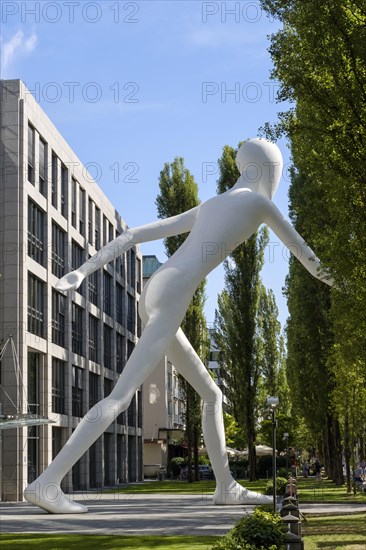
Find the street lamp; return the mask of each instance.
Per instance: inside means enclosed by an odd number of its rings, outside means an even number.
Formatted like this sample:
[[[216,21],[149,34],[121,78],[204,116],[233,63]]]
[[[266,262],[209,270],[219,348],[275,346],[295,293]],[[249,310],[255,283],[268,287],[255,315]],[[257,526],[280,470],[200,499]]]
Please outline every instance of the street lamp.
[[[286,470],[288,476],[288,444],[289,433],[285,432],[283,435],[283,438],[286,442]]]
[[[277,425],[276,416],[276,406],[278,405],[279,401],[278,397],[269,396],[266,401],[266,402],[269,407],[270,412],[272,417],[272,458],[273,480],[273,511],[275,514],[277,510],[276,503],[277,499],[276,488],[276,429]]]

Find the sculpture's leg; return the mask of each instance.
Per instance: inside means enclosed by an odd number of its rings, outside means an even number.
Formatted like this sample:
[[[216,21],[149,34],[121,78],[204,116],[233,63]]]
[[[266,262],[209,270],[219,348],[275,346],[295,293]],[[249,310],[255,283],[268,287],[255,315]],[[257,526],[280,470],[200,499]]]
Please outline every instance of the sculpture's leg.
[[[203,433],[206,446],[216,478],[216,488],[213,499],[215,504],[266,504],[272,502],[271,497],[250,491],[244,488],[234,480],[230,472],[226,448],[225,435],[222,412],[222,392],[215,383],[181,329],[179,329],[176,337],[169,347],[168,356],[170,360],[182,375],[203,399]]]
[[[155,318],[154,322],[149,322],[144,330],[139,342],[129,359],[116,385],[110,395],[95,405],[81,421],[68,441],[45,471],[31,484],[24,491],[25,499],[52,513],[81,513],[87,511],[87,507],[69,500],[60,487],[61,480],[77,461],[106,429],[122,411],[127,409],[133,396],[148,375],[152,371],[162,358],[169,343],[176,333],[180,321],[170,318],[164,321]]]

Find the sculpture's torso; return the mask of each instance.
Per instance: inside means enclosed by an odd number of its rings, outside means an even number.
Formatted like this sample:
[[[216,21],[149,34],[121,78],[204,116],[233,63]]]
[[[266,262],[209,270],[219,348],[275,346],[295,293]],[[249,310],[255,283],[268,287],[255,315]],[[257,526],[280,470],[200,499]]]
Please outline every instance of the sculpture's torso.
[[[263,219],[262,212],[264,204],[269,199],[245,189],[239,189],[231,190],[222,195],[216,196],[202,204],[197,211],[196,220],[190,233],[183,244],[151,278],[141,298],[149,315],[156,307],[160,309],[164,304],[172,308],[178,302],[182,307],[187,307],[196,289],[202,280],[216,267],[240,244],[246,240],[257,230]]]

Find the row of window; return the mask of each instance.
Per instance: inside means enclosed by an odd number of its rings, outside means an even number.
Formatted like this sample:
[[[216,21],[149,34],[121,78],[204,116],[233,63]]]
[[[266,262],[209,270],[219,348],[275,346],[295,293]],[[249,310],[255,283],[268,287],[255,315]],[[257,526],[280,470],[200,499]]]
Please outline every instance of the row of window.
[[[46,234],[46,213],[42,210],[30,199],[28,199],[28,255],[40,265],[45,266],[46,260],[46,245],[47,241]],[[65,275],[67,266],[68,246],[67,234],[56,222],[52,221],[51,264],[52,273],[59,278]],[[127,281],[130,286],[134,288],[136,275],[137,273],[137,292],[141,292],[140,278],[141,270],[141,264],[140,259],[136,258],[135,250],[131,249],[126,254],[127,258]],[[71,242],[71,269],[74,270],[84,263],[85,259],[84,249],[72,239]],[[89,298],[91,302],[96,304],[98,293],[98,273],[94,272],[89,279]],[[124,259],[121,257],[116,260],[116,270],[119,275],[124,278],[125,274]],[[110,292],[112,277],[105,273],[105,288],[109,287]],[[105,308],[110,307],[110,299],[108,307],[108,297],[105,298]],[[85,289],[82,284],[78,290],[82,295]]]
[[[115,368],[117,372],[122,372],[124,365],[124,336],[118,332],[115,332],[115,353],[113,341],[113,329],[103,322],[103,333],[104,351],[103,358],[100,357],[100,320],[91,314],[86,312],[83,308],[72,302],[71,311],[71,329],[72,337],[71,348],[73,352],[83,356],[86,354],[85,316],[88,316],[88,354],[90,360],[98,363],[103,362],[104,366],[111,369]],[[29,272],[28,277],[28,331],[44,338],[45,326],[44,312],[45,308],[44,300],[45,292],[45,283]],[[66,347],[66,311],[67,297],[53,289],[52,294],[52,342],[62,347]],[[127,358],[131,355],[135,344],[127,339]]]
[[[73,365],[72,368],[72,394],[71,396],[72,416],[81,417],[92,407],[100,401],[103,397],[107,397],[111,392],[113,388],[113,381],[105,377],[104,378],[93,372],[87,372],[83,369]],[[66,374],[67,364],[63,361],[56,358],[52,358],[52,412],[59,414],[67,414],[66,383]],[[117,417],[118,424],[127,424],[131,426],[135,426],[142,427],[142,394],[138,391],[138,402],[135,395],[128,409]],[[85,399],[86,389],[85,378],[88,374],[89,399],[87,404]]]
[[[86,201],[87,197],[85,189],[72,176],[71,181],[71,224],[83,237],[87,237],[90,244],[99,250],[101,243],[101,211],[92,199],[88,196],[88,217],[86,221]],[[39,191],[47,197],[48,163],[48,145],[30,123],[28,129],[28,180],[35,186],[36,169],[36,141],[38,145],[38,165]],[[69,170],[65,165],[52,150],[50,167],[51,173],[51,203],[54,208],[59,210],[64,218],[68,220],[69,180]],[[28,228],[30,247],[30,255],[43,265],[44,241],[43,230],[45,226],[44,213],[38,206],[33,203],[29,207],[29,217]],[[141,293],[141,265],[136,271],[136,262],[135,253],[132,249],[127,258],[127,283],[134,287],[137,274],[137,291]],[[103,246],[119,235],[118,231],[114,230],[113,224],[103,214]],[[124,262],[119,258],[116,262],[116,269],[124,278]],[[65,261],[63,267],[58,269],[64,273]],[[61,251],[60,255],[62,258],[62,247],[55,249]]]

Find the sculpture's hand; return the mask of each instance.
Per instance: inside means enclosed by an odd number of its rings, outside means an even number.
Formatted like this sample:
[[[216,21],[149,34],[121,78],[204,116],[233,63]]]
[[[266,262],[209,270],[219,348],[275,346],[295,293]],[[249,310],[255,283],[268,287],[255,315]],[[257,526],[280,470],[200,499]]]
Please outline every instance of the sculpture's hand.
[[[78,288],[84,279],[84,275],[78,270],[70,272],[63,277],[56,283],[55,288],[61,291],[74,290]]]
[[[319,268],[318,269],[318,279],[325,283],[326,284],[331,287],[337,288],[335,281],[331,275],[329,270],[330,269],[321,267]]]

